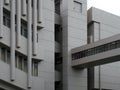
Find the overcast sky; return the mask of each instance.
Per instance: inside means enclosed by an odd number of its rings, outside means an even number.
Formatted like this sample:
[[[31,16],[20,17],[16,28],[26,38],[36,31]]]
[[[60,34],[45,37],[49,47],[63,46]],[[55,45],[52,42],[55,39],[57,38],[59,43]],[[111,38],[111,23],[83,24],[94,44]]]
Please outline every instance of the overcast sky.
[[[120,0],[88,0],[88,7],[89,9],[92,5],[93,6],[97,8],[101,9],[105,11],[110,12],[119,16],[120,16]]]

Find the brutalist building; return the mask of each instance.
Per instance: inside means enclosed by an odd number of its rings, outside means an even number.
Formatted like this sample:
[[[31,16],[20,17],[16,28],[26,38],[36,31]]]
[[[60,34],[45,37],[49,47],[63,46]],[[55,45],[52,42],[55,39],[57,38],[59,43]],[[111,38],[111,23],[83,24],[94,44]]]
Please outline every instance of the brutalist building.
[[[104,11],[96,8],[92,7],[87,11],[87,0],[0,0],[0,90],[120,90],[120,44],[120,17]]]

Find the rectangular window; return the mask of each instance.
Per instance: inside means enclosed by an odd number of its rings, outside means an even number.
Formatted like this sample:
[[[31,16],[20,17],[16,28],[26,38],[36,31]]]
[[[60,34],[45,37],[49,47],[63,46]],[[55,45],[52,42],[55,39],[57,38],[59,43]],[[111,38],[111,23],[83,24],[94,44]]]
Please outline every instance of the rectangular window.
[[[10,52],[11,51],[7,50],[7,63],[10,64]]]
[[[21,35],[25,37],[26,39],[28,36],[27,33],[28,35],[27,28],[27,23],[26,22],[22,20],[21,23]]]
[[[15,61],[16,67],[17,68],[25,72],[27,72],[27,66],[28,66],[27,62],[27,58],[24,56],[16,54],[15,58],[16,62]]]
[[[3,17],[3,24],[6,25],[6,18],[4,14]]]
[[[38,32],[37,34],[37,43],[39,38],[38,36]]]
[[[16,53],[15,55],[15,65],[17,69],[18,67],[18,58]]]
[[[10,28],[10,15],[9,11],[5,10],[3,12],[3,24],[9,28]]]
[[[22,69],[22,56],[18,56],[18,67],[21,71]]]
[[[37,61],[33,61],[32,64],[32,75],[34,76],[38,76],[38,62]]]
[[[75,1],[74,2],[74,11],[82,13],[82,3]]]
[[[1,60],[5,62],[6,62],[5,58],[6,54],[5,56],[6,52],[5,54],[5,48],[1,48]]]
[[[28,64],[27,63],[27,59],[24,59],[23,64],[23,71],[26,72],[27,72],[27,68]]]

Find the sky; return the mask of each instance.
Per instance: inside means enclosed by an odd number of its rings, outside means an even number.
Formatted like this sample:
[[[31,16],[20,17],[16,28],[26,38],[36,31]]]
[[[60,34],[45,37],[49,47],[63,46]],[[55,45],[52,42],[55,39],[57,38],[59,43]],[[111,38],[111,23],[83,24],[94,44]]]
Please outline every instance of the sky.
[[[90,8],[92,6],[103,10],[114,14],[120,16],[120,0],[88,0],[88,8]]]

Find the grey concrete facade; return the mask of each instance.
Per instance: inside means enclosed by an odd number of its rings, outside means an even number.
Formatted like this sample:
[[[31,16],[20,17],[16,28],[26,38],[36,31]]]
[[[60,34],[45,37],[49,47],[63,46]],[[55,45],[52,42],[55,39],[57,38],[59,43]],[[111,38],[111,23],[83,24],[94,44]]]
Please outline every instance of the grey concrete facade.
[[[0,62],[1,66],[0,73],[0,89],[11,90],[54,90],[54,1],[52,0],[1,0],[0,3],[0,27],[1,25],[0,32]]]
[[[85,0],[72,0],[66,1],[68,0],[62,0],[61,11],[62,22],[63,32],[63,44],[62,48],[63,52],[62,55],[63,53],[63,90],[87,90],[87,72],[86,68],[85,70],[76,70],[71,67],[71,49],[85,44],[87,43],[87,11],[86,13],[87,5],[87,1]],[[82,11],[78,10],[75,10],[76,8],[75,4],[77,3],[79,5],[81,5]],[[78,8],[79,10],[79,7]]]
[[[118,56],[119,48],[110,51],[106,53],[102,53],[92,56],[88,56],[84,58],[77,60],[73,61],[72,54],[87,49],[96,47],[100,45],[105,45],[103,44],[109,43],[115,40],[119,40],[120,29],[120,17],[98,9],[93,7],[87,11],[87,0],[0,0],[0,90],[119,90],[120,80],[120,71],[119,69],[120,65],[119,58],[110,58],[112,62],[107,64],[102,61],[105,64],[100,66],[101,62],[96,62],[104,58],[112,56]],[[82,64],[87,62],[86,61],[92,62],[90,61],[96,61],[95,66],[93,64],[92,68],[88,63],[83,69],[73,67],[79,65],[82,61]],[[119,61],[113,63],[113,59],[114,60]]]
[[[111,37],[112,36],[116,35],[120,36],[118,35],[120,32],[120,26],[119,28],[120,17],[112,14],[95,8],[91,8],[88,12],[88,23],[91,23],[89,27],[88,28],[89,32],[93,32],[89,34],[92,38],[92,39],[94,42],[97,41],[99,42],[99,40]],[[94,73],[95,77],[94,76],[95,83],[94,81],[95,85],[95,88],[108,89],[115,90],[119,90],[119,84],[120,84],[119,80],[119,76],[120,75],[116,74],[120,72],[120,70],[118,69],[120,65],[119,65],[120,63],[118,58],[118,62],[108,64],[99,66],[96,66],[95,69]],[[112,52],[113,54],[115,53],[113,52]]]

